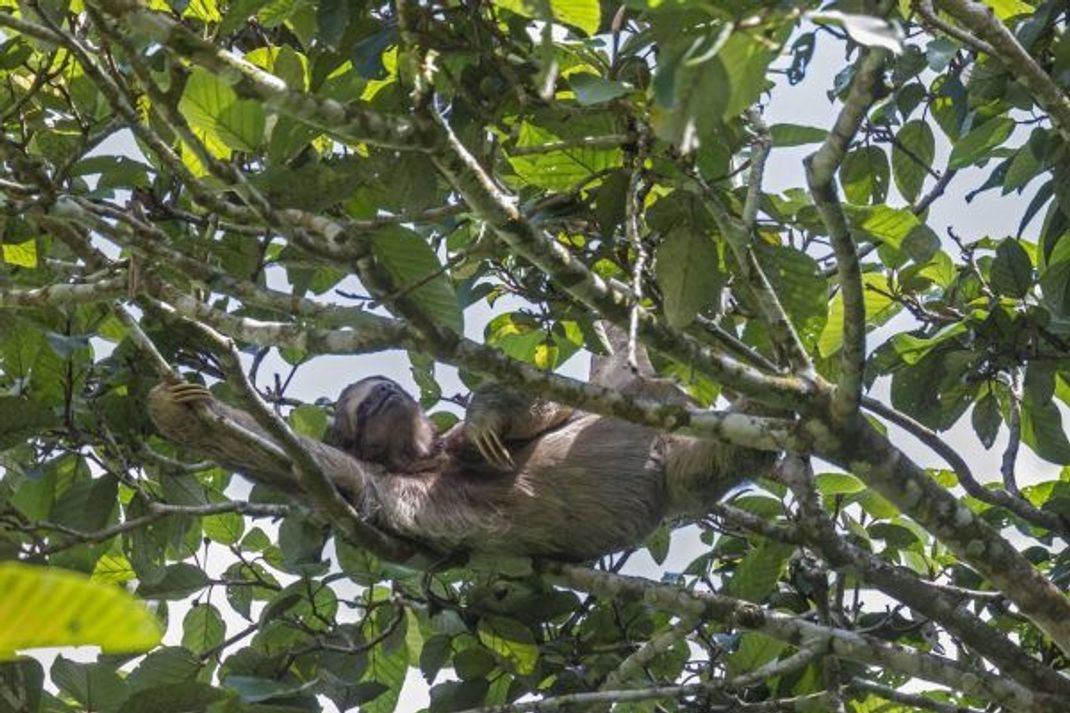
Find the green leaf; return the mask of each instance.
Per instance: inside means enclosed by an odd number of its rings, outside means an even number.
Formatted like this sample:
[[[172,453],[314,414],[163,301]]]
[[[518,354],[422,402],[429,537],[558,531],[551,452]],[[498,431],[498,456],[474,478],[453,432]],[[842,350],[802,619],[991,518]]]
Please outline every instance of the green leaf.
[[[890,173],[888,158],[883,150],[875,146],[868,146],[849,151],[841,164],[839,175],[845,195],[851,204],[883,204],[887,196]]]
[[[227,692],[200,681],[188,681],[184,682],[168,684],[134,693],[120,708],[119,713],[189,713],[193,711],[211,710],[209,706],[228,697]]]
[[[438,259],[425,239],[415,232],[401,226],[390,226],[376,231],[372,238],[372,249],[377,260],[388,272],[399,291],[404,293],[403,299],[410,300],[435,323],[459,335],[463,334],[463,316],[454,291]]]
[[[0,244],[0,264],[6,264],[14,266],[29,268],[36,268],[38,263],[37,250],[37,244],[35,240],[31,239],[20,243],[4,243]]]
[[[0,564],[0,612],[18,612],[18,616],[0,616],[0,659],[11,658],[15,650],[53,646],[97,645],[107,652],[144,651],[158,644],[162,633],[157,621],[148,610],[122,589],[115,586],[92,582],[88,577],[56,568],[37,567],[10,561]]]
[[[554,20],[580,29],[590,37],[597,32],[601,22],[601,7],[598,0],[494,0],[493,4],[497,7],[534,19],[545,19],[545,8],[548,7]]]
[[[328,416],[324,409],[311,404],[302,404],[292,410],[289,417],[290,422],[296,432],[315,440],[321,440],[326,432],[328,424]]]
[[[656,280],[663,296],[665,316],[670,325],[679,328],[688,325],[699,311],[717,302],[727,277],[722,269],[717,247],[712,237],[684,224],[671,231],[656,248]]]
[[[231,512],[206,516],[202,518],[202,528],[205,536],[215,542],[225,545],[233,545],[238,543],[244,533],[245,521],[239,513]]]
[[[722,114],[725,119],[737,116],[751,107],[770,84],[767,72],[769,65],[778,55],[776,48],[770,46],[769,38],[748,32],[735,31],[728,39],[718,53],[716,59],[725,69],[730,87],[730,94]]]
[[[182,625],[183,630],[182,645],[194,653],[201,654],[214,648],[223,643],[226,632],[226,628],[219,610],[213,604],[201,603],[191,608],[184,618]]]
[[[129,675],[126,680],[132,690],[150,689],[172,684],[188,682],[195,678],[205,665],[188,650],[180,647],[165,647],[153,651],[146,656]]]
[[[272,0],[236,0],[228,4],[227,12],[219,26],[217,31],[220,36],[225,36],[230,34],[258,12],[262,8],[272,2]]]
[[[998,434],[1002,421],[997,399],[991,394],[987,394],[978,400],[974,406],[971,420],[974,431],[983,445],[987,449],[991,448]]]
[[[362,713],[390,713],[395,710],[408,665],[408,647],[404,645],[405,627],[404,621],[385,641],[374,647],[368,653],[368,665],[362,682],[375,682],[382,685],[384,691],[369,702],[363,704],[360,709]],[[364,630],[366,641],[380,635],[388,624],[389,614],[388,608],[381,608],[382,615],[378,618],[371,617]]]
[[[994,13],[1002,22],[1014,17],[1033,14],[1036,10],[1036,8],[1022,0],[982,0],[983,3],[992,9]]]
[[[967,326],[962,322],[958,322],[942,329],[931,337],[918,337],[908,334],[896,334],[891,340],[896,352],[904,363],[911,365],[916,364],[937,346],[967,331]]]
[[[927,122],[922,120],[915,120],[906,123],[898,132],[892,148],[891,164],[896,187],[907,201],[914,202],[919,196],[926,177],[932,167],[935,154],[935,138],[931,128]]]
[[[515,620],[497,616],[488,616],[480,619],[478,627],[478,635],[481,642],[500,657],[510,669],[521,675],[527,675],[534,671],[539,651],[532,634],[527,627]]]
[[[200,138],[209,152],[217,158],[229,158],[232,150],[253,151],[262,143],[266,119],[262,105],[251,100],[239,100],[233,89],[223,81],[210,72],[199,67],[194,67],[186,84],[179,105],[179,109],[196,135]]]
[[[350,4],[345,0],[319,0],[317,11],[317,20],[318,36],[327,46],[336,51],[341,49],[340,44],[349,22],[350,16]]]
[[[741,636],[739,648],[726,657],[728,670],[732,676],[752,671],[773,660],[788,646],[787,642],[771,638],[756,632],[746,632]]]
[[[116,710],[124,701],[128,692],[114,668],[102,663],[83,663],[71,661],[61,656],[54,661],[50,671],[52,680],[59,689],[89,711],[103,711]]]
[[[142,581],[138,588],[138,594],[146,598],[176,600],[183,599],[207,586],[209,582],[208,578],[204,571],[190,563],[177,563],[165,567],[156,579],[149,581]]]
[[[827,137],[828,133],[827,129],[793,124],[782,123],[771,125],[770,131],[774,147],[790,147],[823,142]]]
[[[671,541],[671,532],[669,528],[662,524],[647,538],[644,544],[648,550],[652,558],[657,565],[662,565],[667,557]]]
[[[27,441],[30,437],[56,424],[58,420],[53,411],[36,401],[14,396],[0,396],[0,451]]]
[[[836,473],[829,472],[816,475],[816,482],[819,490],[824,496],[839,495],[847,495],[861,492],[866,490],[866,485],[860,480],[851,474],[845,473]]]
[[[894,301],[890,295],[888,279],[883,273],[864,273],[862,277],[863,281],[863,295],[867,330],[881,325],[901,310],[901,304]],[[843,293],[838,291],[833,297],[829,305],[828,317],[817,343],[818,354],[823,358],[827,358],[838,352],[842,346],[844,319]]]
[[[1027,397],[1023,401],[1021,411],[1021,438],[1036,454],[1047,461],[1061,465],[1070,465],[1070,442],[1062,425],[1062,417],[1059,409],[1054,402],[1037,403]]]
[[[761,540],[759,545],[751,550],[740,562],[725,589],[730,595],[756,603],[761,603],[774,589],[788,558],[794,549],[793,545],[765,540]]]
[[[622,158],[621,149],[606,149],[575,146],[560,150],[509,156],[509,162],[519,178],[530,185],[551,190],[570,190],[593,174],[621,165]],[[544,128],[526,121],[519,126],[516,147],[541,146],[561,141],[563,137]]]
[[[315,687],[316,681],[303,682],[283,681],[252,676],[230,675],[225,678],[223,682],[227,688],[236,691],[244,704],[257,703],[296,696]]]
[[[972,130],[956,142],[951,152],[948,163],[949,169],[960,169],[971,165],[988,156],[992,149],[1002,144],[1010,136],[1015,126],[1015,121],[1009,117],[997,117],[988,121]]]
[[[827,281],[820,266],[815,259],[799,250],[788,246],[774,246],[759,242],[756,253],[765,274],[803,342],[809,347],[816,343],[826,323],[828,299],[827,294]]]
[[[904,252],[920,264],[927,263],[939,249],[940,241],[931,228],[921,222],[909,209],[899,208],[892,208],[886,205],[866,206],[844,205],[845,210],[852,226],[874,241],[888,244],[896,250]]]
[[[994,289],[1001,295],[1017,298],[1023,298],[1028,294],[1033,285],[1033,267],[1029,255],[1015,238],[1005,238],[996,249],[996,255],[992,263],[990,271],[990,281]]]
[[[608,80],[589,73],[576,73],[569,76],[569,82],[576,95],[578,103],[585,106],[591,106],[604,103],[628,94],[632,91],[631,87],[623,82]]]

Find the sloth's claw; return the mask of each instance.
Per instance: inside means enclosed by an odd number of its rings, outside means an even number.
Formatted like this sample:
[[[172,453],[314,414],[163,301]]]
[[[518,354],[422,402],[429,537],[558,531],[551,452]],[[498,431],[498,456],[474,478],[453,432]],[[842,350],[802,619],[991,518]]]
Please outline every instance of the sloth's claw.
[[[496,432],[491,429],[475,434],[473,441],[481,455],[492,465],[503,470],[513,470],[515,466],[511,455]]]
[[[201,404],[205,404],[211,401],[213,397],[208,389],[202,385],[188,382],[181,382],[167,387],[172,401],[176,403],[194,406]]]

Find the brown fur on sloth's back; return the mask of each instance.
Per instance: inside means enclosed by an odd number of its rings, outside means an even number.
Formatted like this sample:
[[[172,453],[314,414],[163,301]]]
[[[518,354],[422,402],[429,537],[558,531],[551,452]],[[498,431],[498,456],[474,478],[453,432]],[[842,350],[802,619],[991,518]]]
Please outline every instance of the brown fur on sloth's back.
[[[649,428],[606,417],[582,414],[514,451],[515,473],[500,473],[466,460],[459,449],[447,449],[436,457],[440,467],[411,473],[388,473],[383,466],[361,462],[338,449],[304,437],[301,442],[331,480],[379,527],[420,540],[444,552],[463,547],[477,551],[587,559],[640,543],[665,517],[701,513],[741,479],[761,474],[772,465],[775,454],[737,448],[719,441],[663,434]],[[198,416],[190,406],[177,402],[162,384],[150,393],[149,413],[163,435],[259,482],[299,495],[302,490],[294,473],[226,429],[219,428],[212,420],[224,417],[268,439],[249,415],[214,399],[207,404],[211,417]]]

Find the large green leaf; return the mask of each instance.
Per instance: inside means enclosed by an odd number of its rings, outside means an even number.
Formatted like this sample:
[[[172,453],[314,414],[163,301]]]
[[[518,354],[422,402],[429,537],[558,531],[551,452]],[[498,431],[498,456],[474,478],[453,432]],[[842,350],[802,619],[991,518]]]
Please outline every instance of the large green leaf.
[[[716,244],[711,236],[700,232],[686,225],[681,225],[668,234],[657,247],[656,258],[656,279],[662,294],[666,319],[672,326],[683,327],[690,323],[701,309],[717,303],[726,279]]]
[[[998,117],[988,121],[973,129],[954,144],[948,163],[949,169],[960,169],[973,164],[987,157],[992,149],[1000,145],[1010,136],[1016,124],[1014,120],[1008,117]]]
[[[914,120],[903,125],[897,133],[892,149],[891,163],[896,187],[906,200],[912,202],[916,200],[920,193],[926,177],[931,169],[935,155],[935,138],[929,124],[922,120]]]
[[[1053,401],[1039,402],[1027,398],[1022,402],[1021,417],[1021,439],[1041,458],[1060,465],[1070,465],[1070,442],[1062,424],[1062,416],[1059,409]]]
[[[392,277],[396,287],[394,298],[410,300],[432,320],[457,334],[463,334],[463,316],[454,291],[438,259],[425,239],[415,232],[400,226],[390,226],[376,231],[372,239],[373,251],[377,260]]]
[[[109,652],[143,651],[158,644],[162,633],[158,622],[146,608],[126,592],[115,586],[96,583],[83,575],[55,568],[38,567],[14,562],[0,563],[0,658],[11,658],[16,650],[52,646],[96,645]]]
[[[761,603],[774,589],[788,558],[794,549],[792,545],[762,539],[741,561],[726,587],[727,594],[756,603]]]
[[[990,278],[992,286],[998,293],[1011,297],[1022,298],[1029,292],[1033,285],[1033,267],[1029,256],[1017,240],[1008,237],[997,246],[996,255],[991,265]]]
[[[578,28],[588,35],[594,35],[600,26],[601,18],[601,6],[598,0],[494,0],[493,5],[527,17],[538,19],[545,19],[545,10],[549,9],[553,19],[561,23]]]
[[[194,67],[186,84],[178,108],[210,153],[218,158],[228,158],[232,150],[255,151],[262,143],[266,121],[263,105],[251,100],[240,100],[232,88],[219,78],[203,68]]]
[[[919,220],[909,209],[893,208],[886,205],[866,206],[845,205],[845,210],[852,225],[872,240],[887,244],[911,257],[920,265],[929,261],[940,247],[940,242],[933,230]]]
[[[488,616],[480,619],[478,633],[481,642],[499,656],[510,668],[520,674],[528,674],[534,671],[538,655],[538,648],[529,629],[516,620],[497,616]]]
[[[526,184],[551,190],[570,190],[594,174],[621,165],[621,150],[616,148],[605,149],[580,146],[574,146],[558,150],[509,156],[509,162],[515,172]],[[557,143],[566,137],[532,123],[525,122],[519,128],[516,146],[520,148],[534,147]]]
[[[839,175],[841,184],[848,202],[855,204],[883,204],[887,196],[890,174],[888,158],[883,150],[876,146],[860,147],[848,152],[841,165]]]

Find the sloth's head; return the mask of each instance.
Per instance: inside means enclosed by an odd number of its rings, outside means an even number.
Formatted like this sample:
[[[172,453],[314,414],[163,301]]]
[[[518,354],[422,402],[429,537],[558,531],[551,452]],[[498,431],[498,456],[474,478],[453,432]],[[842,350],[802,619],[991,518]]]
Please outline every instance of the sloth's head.
[[[396,469],[404,469],[417,460],[431,454],[434,438],[434,429],[416,401],[395,382],[383,376],[373,376],[361,380],[345,388],[338,399],[334,423],[330,437],[333,444],[361,460],[377,463]]]

